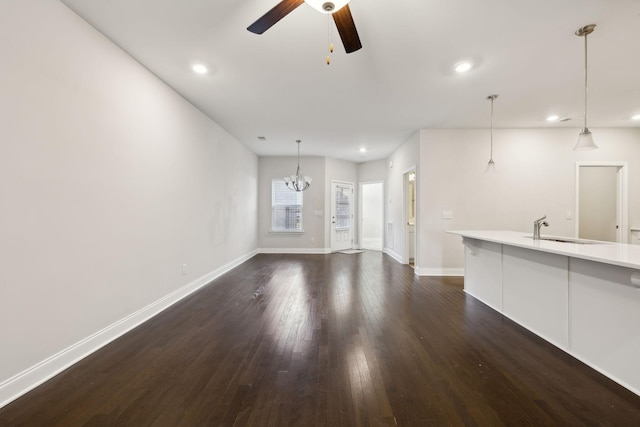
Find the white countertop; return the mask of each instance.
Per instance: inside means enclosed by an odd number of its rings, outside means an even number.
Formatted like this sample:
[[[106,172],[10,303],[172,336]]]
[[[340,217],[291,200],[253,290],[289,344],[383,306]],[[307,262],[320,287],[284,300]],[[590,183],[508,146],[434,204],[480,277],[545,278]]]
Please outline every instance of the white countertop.
[[[640,245],[635,245],[606,242],[586,241],[595,243],[587,244],[567,243],[542,240],[533,240],[531,232],[524,232],[493,230],[451,230],[446,233],[459,235],[463,237],[519,247],[598,262],[640,270]],[[542,237],[552,237],[564,238],[559,236],[550,236],[542,234]]]

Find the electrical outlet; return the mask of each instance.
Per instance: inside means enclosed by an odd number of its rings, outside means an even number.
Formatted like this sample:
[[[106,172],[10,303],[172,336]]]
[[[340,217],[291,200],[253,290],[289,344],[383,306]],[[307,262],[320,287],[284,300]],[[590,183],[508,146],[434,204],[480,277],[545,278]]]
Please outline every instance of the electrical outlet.
[[[187,273],[187,264],[182,264],[182,275],[186,275]]]
[[[441,218],[444,219],[453,219],[453,212],[451,211],[442,211],[441,214]]]
[[[314,244],[315,244],[315,239],[313,236],[311,239],[311,243]]]
[[[567,220],[571,220],[572,218],[572,211],[566,211],[566,214],[565,219]]]

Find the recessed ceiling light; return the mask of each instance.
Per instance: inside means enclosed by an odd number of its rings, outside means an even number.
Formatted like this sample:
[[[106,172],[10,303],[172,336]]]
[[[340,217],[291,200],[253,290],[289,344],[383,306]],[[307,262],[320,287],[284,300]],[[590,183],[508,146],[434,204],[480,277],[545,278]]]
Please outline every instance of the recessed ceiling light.
[[[633,116],[630,118],[635,121],[640,121],[640,114],[637,114]]]
[[[208,68],[205,65],[201,64],[196,64],[192,65],[192,70],[197,73],[200,74],[204,74],[208,72]]]
[[[550,122],[556,122],[560,120],[560,117],[557,115],[551,115],[547,117],[546,120]]]
[[[367,151],[365,147],[363,147],[359,149],[360,153],[365,153]]]
[[[472,66],[471,62],[467,61],[463,61],[456,63],[454,66],[455,71],[459,73],[464,73],[469,71],[472,67]]]

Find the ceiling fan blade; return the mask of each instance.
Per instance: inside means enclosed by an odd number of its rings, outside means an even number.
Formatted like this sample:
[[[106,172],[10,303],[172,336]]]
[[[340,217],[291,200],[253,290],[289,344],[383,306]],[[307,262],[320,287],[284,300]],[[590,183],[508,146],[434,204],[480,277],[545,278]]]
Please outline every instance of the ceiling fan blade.
[[[346,53],[351,53],[362,48],[362,46],[350,10],[348,3],[338,11],[333,13],[333,18],[346,51]]]
[[[247,28],[247,30],[256,34],[262,34],[271,27],[299,6],[304,3],[304,0],[283,0],[266,13]]]

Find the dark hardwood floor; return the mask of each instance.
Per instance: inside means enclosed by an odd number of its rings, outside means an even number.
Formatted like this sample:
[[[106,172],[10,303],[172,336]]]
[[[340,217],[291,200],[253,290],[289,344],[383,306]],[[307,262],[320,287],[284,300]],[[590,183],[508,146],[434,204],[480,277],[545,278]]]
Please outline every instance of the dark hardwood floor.
[[[0,409],[0,426],[423,426],[474,425],[482,426],[597,425],[625,426],[640,425],[640,398],[462,292],[462,278],[416,278],[412,268],[401,265],[377,251],[351,255],[259,255],[19,399]]]

